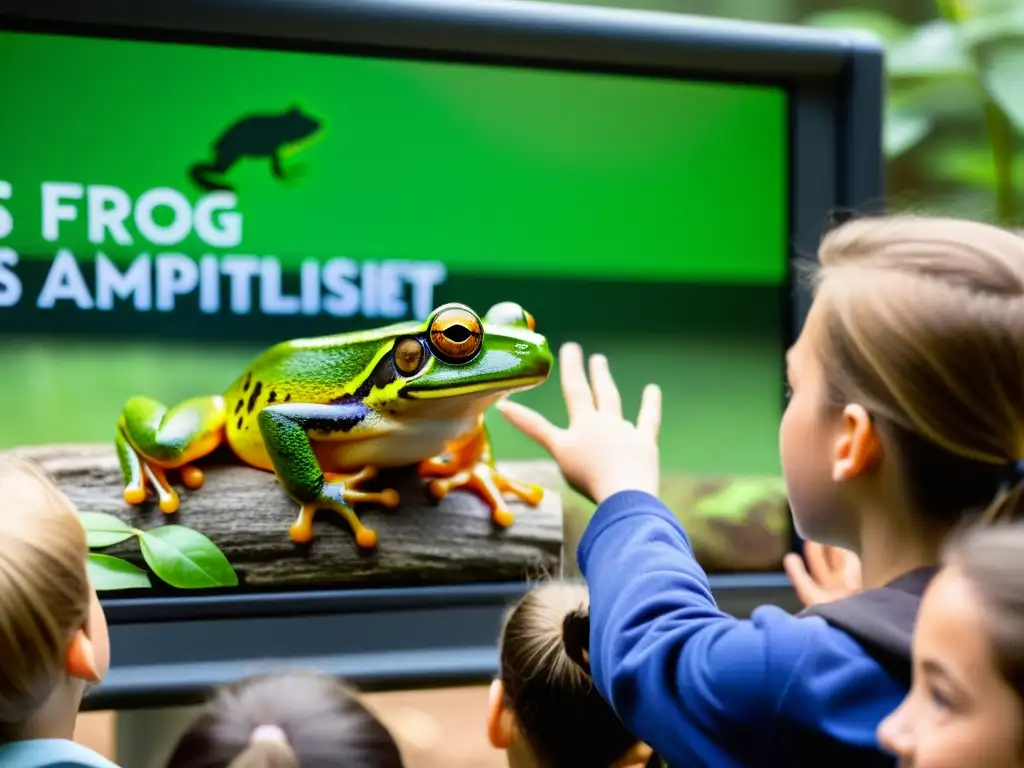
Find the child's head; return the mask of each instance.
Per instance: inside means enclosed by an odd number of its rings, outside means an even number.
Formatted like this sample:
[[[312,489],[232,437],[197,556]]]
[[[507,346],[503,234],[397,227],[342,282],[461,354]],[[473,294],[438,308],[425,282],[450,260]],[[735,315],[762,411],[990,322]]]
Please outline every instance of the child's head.
[[[788,354],[788,374],[792,395],[780,428],[780,451],[794,517],[803,537],[860,550],[866,512],[874,510],[887,527],[902,526],[906,543],[932,536],[934,546],[970,510],[1013,513],[1018,493],[1000,493],[1012,463],[1024,457],[1024,388],[1020,385],[1024,357],[1024,237],[985,224],[942,218],[904,216],[853,220],[828,233],[820,246],[815,298],[800,337]]]
[[[403,768],[400,751],[390,733],[360,701],[353,691],[331,676],[308,672],[295,672],[251,678],[221,689],[180,739],[167,764],[167,768],[329,768],[342,765],[352,768]]]
[[[947,766],[984,766],[988,768],[1019,768],[1024,765],[1024,535],[1024,526],[1016,525],[971,530],[966,536],[953,542],[944,555],[946,566],[935,579],[924,596],[914,638],[914,677],[912,689],[900,707],[878,728],[881,746],[917,768],[943,768]]]
[[[5,457],[0,460],[0,679],[0,741],[32,737],[70,738],[86,684],[99,682],[109,667],[109,640],[104,615],[88,578],[86,533],[74,506],[35,463]]]
[[[588,595],[585,586],[566,583],[551,583],[530,591],[508,614],[500,642],[500,679],[493,682],[488,717],[488,737],[494,747],[508,751],[509,763],[514,768],[541,766],[548,768],[606,768],[644,763],[650,751],[627,731],[593,685],[587,672],[589,636]]]

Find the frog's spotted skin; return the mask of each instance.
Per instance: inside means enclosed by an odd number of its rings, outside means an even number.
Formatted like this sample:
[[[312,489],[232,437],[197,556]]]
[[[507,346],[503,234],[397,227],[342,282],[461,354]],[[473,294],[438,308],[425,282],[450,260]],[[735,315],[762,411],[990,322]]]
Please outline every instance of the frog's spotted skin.
[[[401,323],[369,331],[284,342],[267,350],[221,395],[192,398],[170,408],[146,397],[133,397],[126,403],[118,424],[116,444],[126,483],[124,498],[130,505],[144,502],[149,485],[157,494],[161,511],[175,513],[181,502],[166,478],[166,470],[179,470],[184,486],[195,490],[203,484],[203,472],[193,464],[225,442],[247,464],[276,474],[287,493],[300,504],[300,514],[289,530],[294,542],[310,542],[315,511],[326,508],[341,514],[352,526],[359,547],[375,547],[377,535],[362,524],[351,508],[355,502],[375,502],[392,508],[400,501],[393,488],[371,493],[358,488],[381,468],[419,464],[421,475],[434,478],[428,487],[438,498],[459,487],[473,488],[490,505],[495,522],[505,527],[514,521],[502,494],[509,492],[533,504],[540,502],[541,491],[498,474],[482,422],[485,409],[507,393],[534,387],[547,378],[553,361],[545,338],[535,332],[533,318],[516,303],[495,304],[482,321],[467,307],[457,304],[442,305],[424,323]]]

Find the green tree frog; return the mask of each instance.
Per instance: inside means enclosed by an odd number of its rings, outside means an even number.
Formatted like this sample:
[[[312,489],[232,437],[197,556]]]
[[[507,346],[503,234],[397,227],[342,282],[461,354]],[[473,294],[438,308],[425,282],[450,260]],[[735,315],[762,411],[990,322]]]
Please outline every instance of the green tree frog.
[[[244,463],[275,474],[285,491],[301,508],[289,530],[295,543],[311,542],[313,515],[322,508],[340,514],[352,528],[358,547],[371,549],[377,546],[377,532],[362,524],[352,505],[368,501],[395,508],[400,498],[394,489],[371,492],[359,488],[382,468],[415,465],[437,499],[458,488],[472,489],[489,505],[494,523],[505,528],[515,521],[503,495],[508,492],[534,506],[540,502],[543,491],[498,473],[482,418],[486,409],[505,394],[533,388],[546,380],[554,363],[545,337],[536,332],[534,318],[518,304],[505,302],[494,305],[482,319],[464,304],[441,305],[423,322],[405,322],[377,329],[282,342],[261,353],[223,394],[191,398],[171,407],[140,395],[127,400],[117,424],[116,449],[125,479],[124,500],[133,506],[144,503],[151,485],[165,514],[177,512],[180,498],[167,480],[167,470],[178,470],[183,486],[194,491],[203,485],[204,475],[195,462],[226,443]]]

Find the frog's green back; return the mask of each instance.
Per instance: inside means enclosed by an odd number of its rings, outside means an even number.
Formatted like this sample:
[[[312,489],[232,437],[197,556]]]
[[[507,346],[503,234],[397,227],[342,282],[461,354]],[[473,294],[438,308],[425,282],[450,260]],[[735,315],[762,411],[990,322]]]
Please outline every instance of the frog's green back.
[[[371,372],[379,359],[390,349],[389,341],[400,335],[421,332],[424,326],[419,322],[407,322],[363,331],[291,340],[274,345],[259,355],[225,392],[226,405],[229,409],[229,423],[241,416],[254,416],[263,406],[277,402],[329,402],[352,392]]]

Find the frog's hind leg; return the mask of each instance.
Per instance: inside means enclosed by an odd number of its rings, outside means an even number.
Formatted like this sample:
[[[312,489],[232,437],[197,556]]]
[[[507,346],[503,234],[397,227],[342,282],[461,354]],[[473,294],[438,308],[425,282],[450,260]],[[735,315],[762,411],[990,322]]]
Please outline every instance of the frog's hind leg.
[[[212,176],[222,176],[228,172],[239,158],[232,152],[226,152],[218,149],[212,163],[197,163],[190,168],[190,175],[195,184],[205,191],[232,191],[231,185],[210,177]]]
[[[189,399],[170,408],[157,401],[146,397],[133,397],[126,402],[119,420],[115,443],[125,481],[124,498],[127,503],[137,505],[145,502],[148,485],[157,493],[160,510],[167,514],[175,513],[180,505],[179,496],[167,480],[166,471],[171,469],[179,471],[183,485],[192,490],[202,486],[204,479],[203,471],[191,464],[215,450],[224,441],[225,409],[222,396],[206,396]]]
[[[428,459],[420,464],[419,473],[422,477],[433,477],[427,488],[439,500],[453,490],[465,487],[471,489],[481,496],[491,509],[493,522],[502,527],[509,527],[514,521],[514,516],[503,496],[507,491],[534,507],[543,499],[543,490],[539,486],[523,483],[498,472],[495,465],[489,439],[481,417],[478,427],[462,438],[449,445],[445,455]]]
[[[267,406],[260,411],[258,421],[265,445],[274,467],[274,471],[288,495],[300,504],[299,515],[289,528],[290,536],[295,543],[309,543],[313,538],[312,523],[317,510],[326,509],[339,514],[350,525],[359,548],[372,549],[377,545],[377,533],[363,524],[352,508],[355,503],[374,502],[393,509],[399,503],[399,494],[393,489],[374,492],[360,490],[358,486],[376,476],[377,468],[369,466],[352,475],[323,472],[310,441],[310,434],[328,437],[333,434],[349,432],[360,424],[366,415],[366,407],[359,403],[339,403],[335,404],[286,404]]]

